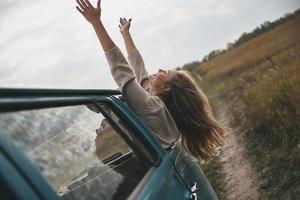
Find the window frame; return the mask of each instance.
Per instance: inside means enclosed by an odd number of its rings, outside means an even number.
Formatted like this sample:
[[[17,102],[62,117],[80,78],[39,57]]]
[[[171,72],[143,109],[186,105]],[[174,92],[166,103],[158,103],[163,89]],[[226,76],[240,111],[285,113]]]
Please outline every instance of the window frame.
[[[137,138],[139,138],[144,144],[152,152],[155,152],[157,155],[157,159],[155,163],[154,162],[154,166],[159,166],[159,165],[162,160],[167,154],[166,150],[164,150],[160,144],[155,138],[150,128],[145,125],[141,120],[126,103],[123,99],[123,97],[121,96],[109,96],[110,102],[114,104],[113,107],[116,114],[122,119],[128,119],[123,121],[128,125],[128,127],[136,133]],[[96,103],[98,102],[97,100]]]
[[[56,108],[61,107],[92,104],[96,106],[100,103],[105,103],[126,125],[137,137],[143,145],[155,159],[151,161],[147,161],[150,166],[149,170],[154,169],[158,166],[165,155],[165,152],[156,141],[152,140],[151,135],[151,131],[146,127],[143,124],[128,106],[121,99],[120,92],[112,90],[72,90],[50,89],[18,89],[0,88],[0,113],[24,111],[29,110],[37,110],[45,108]],[[21,151],[17,148],[10,148],[6,149],[0,144],[0,152],[4,152],[20,174],[27,180],[30,187],[34,190],[36,194],[52,194],[44,197],[44,199],[53,199],[54,192],[52,187],[46,182],[46,180]],[[133,144],[122,138],[131,147],[134,152],[138,152],[139,155],[145,159],[147,159],[146,155]],[[17,192],[18,188],[11,187],[11,189]],[[101,112],[106,118],[111,118],[104,115],[107,112]],[[122,131],[117,131],[120,136]],[[11,141],[9,145],[14,146]],[[111,124],[117,125],[114,121]],[[29,177],[38,177],[34,179]],[[150,172],[148,171],[145,176]]]
[[[107,99],[105,100],[101,99],[103,100],[97,100],[94,104],[99,110],[101,113],[108,121],[112,127],[126,143],[138,156],[138,157],[144,161],[145,161],[148,166],[157,166],[161,160],[158,155],[154,148],[142,137],[138,137],[142,134],[137,134],[137,129],[136,131],[132,125],[133,124],[128,123],[127,118],[124,119],[123,111],[119,109],[115,106],[115,102]],[[146,150],[153,158],[154,159],[149,158],[142,152],[141,148],[137,146],[135,142],[132,142],[132,141],[128,136],[122,129],[110,116],[101,106],[102,105],[108,106],[111,110],[118,118],[122,120],[125,125],[130,131],[134,132],[134,134],[139,141],[143,146],[142,148],[146,149]]]

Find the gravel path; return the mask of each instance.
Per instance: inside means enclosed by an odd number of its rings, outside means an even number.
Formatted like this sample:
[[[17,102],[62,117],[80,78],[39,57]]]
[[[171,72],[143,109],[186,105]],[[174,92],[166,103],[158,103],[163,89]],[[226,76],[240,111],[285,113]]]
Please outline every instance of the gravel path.
[[[244,146],[245,142],[243,139],[242,133],[240,128],[233,129],[229,127],[230,117],[226,116],[224,110],[220,110],[217,114],[217,118],[228,127],[225,135],[226,143],[223,147],[219,159],[222,166],[222,172],[225,179],[225,191],[226,199],[231,200],[255,200],[259,199],[259,194],[257,190],[258,183],[255,171],[245,156],[245,151]]]

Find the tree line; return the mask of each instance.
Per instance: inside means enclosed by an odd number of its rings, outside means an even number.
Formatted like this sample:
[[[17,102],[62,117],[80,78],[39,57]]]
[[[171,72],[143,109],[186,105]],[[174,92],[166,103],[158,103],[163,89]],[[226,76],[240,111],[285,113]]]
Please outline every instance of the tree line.
[[[246,32],[242,33],[240,37],[236,40],[233,42],[228,42],[225,49],[217,49],[210,52],[210,53],[203,57],[204,58],[200,61],[195,61],[185,64],[180,68],[182,68],[189,71],[194,69],[199,66],[199,65],[208,61],[232,49],[237,47],[262,34],[270,31],[276,27],[292,19],[298,15],[300,14],[300,9],[299,9],[292,13],[288,13],[276,20],[272,22],[267,21],[263,23],[252,31],[250,32]]]

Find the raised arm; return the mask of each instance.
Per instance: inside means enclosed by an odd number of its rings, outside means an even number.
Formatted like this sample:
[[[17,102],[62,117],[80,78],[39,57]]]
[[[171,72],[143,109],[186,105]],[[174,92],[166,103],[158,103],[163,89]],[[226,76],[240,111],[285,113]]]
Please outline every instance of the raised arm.
[[[126,59],[118,47],[114,43],[106,31],[100,19],[101,13],[100,0],[98,0],[96,9],[93,7],[88,0],[76,0],[79,6],[76,7],[79,12],[84,16],[87,21],[91,23],[98,37],[110,67],[110,70],[114,79],[121,90],[123,96],[128,104],[135,112],[140,113],[144,113],[151,112],[157,108],[157,103],[159,103],[156,98],[153,97],[141,87],[141,85],[137,82],[135,73],[129,65]]]
[[[129,30],[130,29],[131,21],[132,21],[131,17],[128,21],[126,18],[120,18],[120,23],[119,25],[120,31],[124,40],[124,41],[126,48],[128,56],[132,54],[133,52],[137,50],[135,45],[133,41]]]
[[[96,8],[92,6],[90,2],[87,0],[76,0],[77,4],[76,8],[85,18],[93,27],[96,33],[102,47],[105,53],[111,49],[116,46],[108,34],[100,19],[101,15],[101,8],[100,6],[101,0],[98,0]]]
[[[124,40],[125,45],[128,56],[128,60],[133,69],[134,69],[138,83],[146,90],[148,91],[149,90],[149,86],[148,73],[145,67],[145,64],[143,59],[140,53],[137,49],[131,36],[130,31],[129,31],[132,19],[127,20],[126,18],[120,18],[120,23],[119,25],[120,31]]]

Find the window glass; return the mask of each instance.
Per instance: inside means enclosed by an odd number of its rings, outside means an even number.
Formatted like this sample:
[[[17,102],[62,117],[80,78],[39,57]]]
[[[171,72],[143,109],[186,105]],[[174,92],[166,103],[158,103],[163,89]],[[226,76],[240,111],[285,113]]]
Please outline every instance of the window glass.
[[[0,114],[0,130],[10,136],[17,147],[19,147],[38,169],[51,185],[63,199],[123,199],[127,197],[146,173],[149,167],[141,161],[110,124],[108,120],[100,113],[93,112],[86,106],[73,106],[71,107],[64,107],[6,113]],[[121,130],[125,132],[129,135],[135,135],[123,125]],[[118,117],[114,114],[114,121],[119,122]],[[112,113],[107,106],[105,108],[106,112]]]
[[[146,159],[145,161],[149,161],[150,163],[154,163],[158,161],[157,159],[158,157],[154,149],[150,146],[146,147],[145,144],[146,142],[143,143],[141,140],[142,139],[138,137],[138,134],[133,134],[133,132],[128,129],[128,123],[125,122],[120,118],[105,105],[97,104],[102,107],[101,108],[109,117],[114,123],[118,125],[118,126],[122,131],[128,138],[133,144],[137,149]]]

